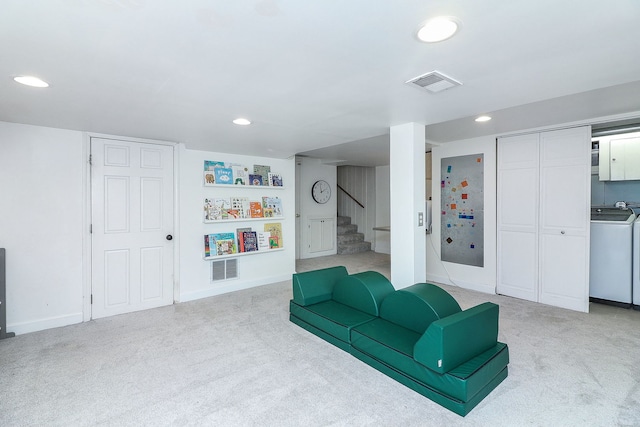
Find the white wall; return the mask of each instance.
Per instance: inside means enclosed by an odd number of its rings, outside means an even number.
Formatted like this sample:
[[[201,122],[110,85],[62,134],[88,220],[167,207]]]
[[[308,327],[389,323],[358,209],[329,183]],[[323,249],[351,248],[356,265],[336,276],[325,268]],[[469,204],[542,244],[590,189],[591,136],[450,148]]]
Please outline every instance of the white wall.
[[[181,145],[179,151],[179,270],[179,301],[186,301],[290,279],[295,270],[295,163],[293,158],[286,160],[190,150]],[[262,230],[265,221],[211,223],[207,224],[203,222],[203,201],[205,197],[229,197],[229,191],[232,195],[245,196],[258,201],[263,196],[280,197],[283,202],[284,218],[274,218],[271,222],[280,222],[282,226],[284,250],[238,256],[238,278],[211,282],[211,261],[204,260],[204,235],[216,232],[235,232],[238,227],[251,227],[255,230]],[[272,171],[282,175],[284,184],[283,189],[241,187],[232,189],[203,186],[203,160],[213,160],[243,164],[250,168],[255,164],[269,165]]]
[[[375,227],[386,226],[390,226],[390,166],[380,166],[375,168],[375,182],[376,196]],[[391,253],[390,240],[390,232],[376,230],[373,245],[375,252],[389,254]]]
[[[309,253],[309,220],[325,218],[336,218],[337,214],[337,169],[335,165],[327,165],[316,159],[301,157],[298,158],[300,179],[299,186],[296,190],[300,210],[299,227],[300,232],[298,237],[299,251],[299,256],[303,259],[331,255],[337,253],[337,248],[334,243],[334,249]],[[318,180],[324,180],[328,182],[331,187],[332,194],[330,200],[324,204],[319,204],[314,201],[311,196],[311,186]],[[332,233],[335,241],[336,231],[335,222]]]
[[[432,192],[433,204],[432,233],[427,236],[427,280],[445,284],[451,284],[488,293],[495,293],[496,275],[496,146],[496,136],[478,138],[448,143],[444,145],[436,146],[432,149],[432,163],[433,183]],[[484,267],[478,267],[441,261],[440,252],[441,230],[441,193],[440,182],[442,158],[468,155],[480,153],[484,154],[484,258]]]
[[[57,129],[0,122],[0,246],[7,249],[7,331],[19,334],[81,322],[83,318],[83,230],[85,158],[83,133]]]

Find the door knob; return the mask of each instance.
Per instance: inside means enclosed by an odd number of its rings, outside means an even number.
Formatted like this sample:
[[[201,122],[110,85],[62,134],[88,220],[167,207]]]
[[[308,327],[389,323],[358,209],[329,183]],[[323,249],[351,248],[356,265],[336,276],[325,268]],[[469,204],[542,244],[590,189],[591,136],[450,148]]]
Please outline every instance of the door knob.
[[[169,234],[166,236],[166,240],[171,241],[173,238],[173,236]]]

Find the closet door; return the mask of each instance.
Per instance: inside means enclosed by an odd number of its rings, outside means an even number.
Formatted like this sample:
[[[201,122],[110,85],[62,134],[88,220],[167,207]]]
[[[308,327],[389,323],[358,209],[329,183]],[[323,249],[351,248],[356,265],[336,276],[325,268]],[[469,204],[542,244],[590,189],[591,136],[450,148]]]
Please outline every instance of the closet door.
[[[590,186],[590,127],[576,128],[540,133],[540,194],[539,253],[540,257],[539,270],[540,287],[539,302],[581,311],[588,311],[589,283]]]
[[[498,139],[498,205],[497,210],[498,232],[497,248],[498,252],[497,279],[497,293],[538,302],[538,227],[539,195],[539,134],[522,135]]]

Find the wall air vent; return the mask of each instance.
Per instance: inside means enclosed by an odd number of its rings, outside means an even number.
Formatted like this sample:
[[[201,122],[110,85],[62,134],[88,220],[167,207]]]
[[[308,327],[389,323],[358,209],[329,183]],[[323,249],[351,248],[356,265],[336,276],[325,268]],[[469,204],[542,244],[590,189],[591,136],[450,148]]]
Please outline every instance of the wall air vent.
[[[434,71],[427,73],[409,80],[405,83],[415,86],[433,93],[437,93],[453,87],[462,85],[461,82],[446,75],[438,71]]]
[[[221,260],[212,262],[212,273],[211,280],[213,281],[226,280],[238,277],[237,259],[233,258],[231,259]]]

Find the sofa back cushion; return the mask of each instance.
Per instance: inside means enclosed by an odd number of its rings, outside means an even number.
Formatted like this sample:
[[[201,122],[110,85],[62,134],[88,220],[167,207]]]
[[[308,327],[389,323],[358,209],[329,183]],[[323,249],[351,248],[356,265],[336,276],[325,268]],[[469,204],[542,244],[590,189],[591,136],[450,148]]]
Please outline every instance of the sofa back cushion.
[[[497,345],[499,308],[495,303],[486,302],[466,310],[433,322],[414,346],[414,359],[423,365],[439,373],[448,372],[463,363]]]
[[[428,326],[434,321],[461,311],[461,308],[452,296],[442,289],[432,284],[420,283],[397,291],[390,294],[383,300],[380,312],[380,317],[384,319],[414,331],[421,334],[425,332]]]
[[[332,299],[338,302],[374,316],[379,316],[380,305],[386,296],[394,292],[394,288],[387,278],[378,272],[368,271],[342,277],[337,280],[333,290]]]
[[[343,266],[337,266],[328,268],[306,272],[293,274],[292,282],[293,286],[293,300],[297,305],[305,306],[332,299],[331,298],[334,286],[338,279],[348,275],[347,269]]]

